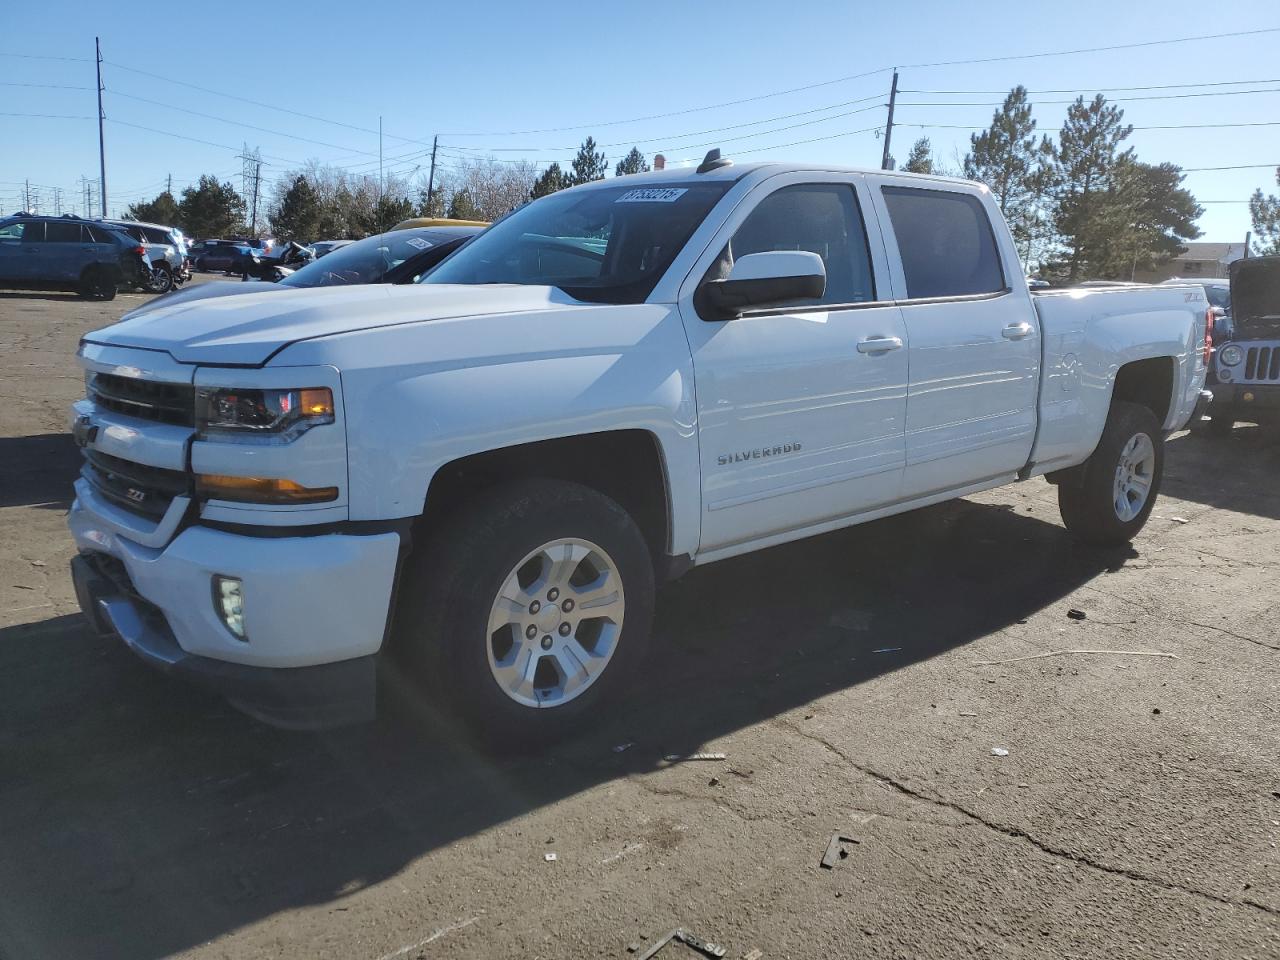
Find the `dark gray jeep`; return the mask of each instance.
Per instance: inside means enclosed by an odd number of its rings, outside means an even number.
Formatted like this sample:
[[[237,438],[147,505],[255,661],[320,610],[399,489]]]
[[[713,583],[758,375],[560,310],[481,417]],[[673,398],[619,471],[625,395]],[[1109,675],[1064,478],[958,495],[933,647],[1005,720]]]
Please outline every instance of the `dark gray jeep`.
[[[1229,324],[1214,328],[1218,334],[1214,362],[1217,383],[1212,388],[1214,399],[1206,411],[1211,417],[1210,430],[1217,435],[1227,435],[1237,421],[1264,423],[1280,422],[1280,255],[1237,260],[1230,268],[1232,313]]]

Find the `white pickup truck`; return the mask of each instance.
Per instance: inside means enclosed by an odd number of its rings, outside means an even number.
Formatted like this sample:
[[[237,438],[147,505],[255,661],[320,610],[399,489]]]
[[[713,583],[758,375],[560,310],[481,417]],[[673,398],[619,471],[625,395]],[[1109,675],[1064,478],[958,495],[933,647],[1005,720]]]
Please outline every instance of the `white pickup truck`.
[[[506,741],[551,739],[623,692],[646,648],[657,583],[702,564],[1040,475],[1057,484],[1066,528],[1092,544],[1122,544],[1142,528],[1160,487],[1164,436],[1189,421],[1205,380],[1207,302],[1201,286],[1029,293],[1008,231],[986,187],[937,177],[787,164],[733,165],[713,155],[699,167],[595,182],[534,201],[475,238],[416,285],[303,289],[164,305],[85,336],[79,352],[88,387],[71,420],[86,459],[68,520],[79,550],[72,569],[83,611],[153,665],[208,683],[245,711],[279,725],[308,726],[370,717],[381,668],[416,677],[423,696],[441,699],[487,736]]]

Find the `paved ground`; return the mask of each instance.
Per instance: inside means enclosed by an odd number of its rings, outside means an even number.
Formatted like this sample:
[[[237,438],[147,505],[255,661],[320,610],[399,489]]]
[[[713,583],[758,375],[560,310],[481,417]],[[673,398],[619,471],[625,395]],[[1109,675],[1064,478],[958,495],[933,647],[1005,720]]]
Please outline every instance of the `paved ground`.
[[[679,925],[727,946],[732,959],[758,948],[767,957],[1280,957],[1280,589],[1280,440],[1243,426],[1226,442],[1179,435],[1170,441],[1166,494],[1134,549],[1109,553],[1075,547],[1059,524],[1052,488],[1039,481],[699,570],[660,594],[657,656],[640,698],[554,756],[497,761],[473,753],[428,718],[321,736],[275,732],[148,671],[81,624],[65,569],[73,548],[63,526],[77,455],[64,433],[65,407],[83,388],[72,357],[78,337],[141,299],[90,305],[73,297],[0,294],[0,955],[9,960],[75,957],[627,957],[626,944]],[[833,870],[818,867],[830,834],[855,838]],[[723,750],[726,761],[664,763],[664,754]],[[1044,654],[1079,649],[1170,655]],[[660,957],[695,956],[673,944]]]

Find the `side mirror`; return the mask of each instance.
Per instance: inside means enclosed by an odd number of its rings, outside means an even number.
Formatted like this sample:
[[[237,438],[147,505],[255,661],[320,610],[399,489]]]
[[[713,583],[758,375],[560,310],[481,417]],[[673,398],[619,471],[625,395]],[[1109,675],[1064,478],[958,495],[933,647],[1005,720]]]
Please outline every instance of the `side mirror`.
[[[735,319],[748,309],[776,306],[799,300],[820,298],[825,291],[826,279],[824,262],[817,254],[806,251],[770,251],[742,256],[735,262],[728,278],[703,282],[695,296],[695,307],[702,318],[710,320]]]
[[[1214,317],[1220,319],[1226,315],[1226,312],[1224,308],[1219,306],[1214,306],[1209,309]]]

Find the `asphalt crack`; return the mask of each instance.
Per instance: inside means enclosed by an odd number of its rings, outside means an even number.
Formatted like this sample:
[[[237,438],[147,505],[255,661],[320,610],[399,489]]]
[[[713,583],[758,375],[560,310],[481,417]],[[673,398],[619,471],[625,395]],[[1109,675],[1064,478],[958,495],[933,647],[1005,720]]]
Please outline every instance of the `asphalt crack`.
[[[1222,905],[1251,908],[1271,916],[1280,916],[1280,909],[1252,900],[1227,898],[1198,888],[1179,884],[1130,868],[1110,865],[1044,841],[1019,827],[1002,824],[991,820],[957,802],[923,793],[894,778],[855,760],[822,736],[778,719],[780,725],[820,745],[845,763],[867,776],[886,784],[899,793],[914,800],[953,811],[973,823],[1012,839],[1025,842],[1046,855],[1097,871],[1138,882],[1150,884],[1172,892],[1192,896]]]

